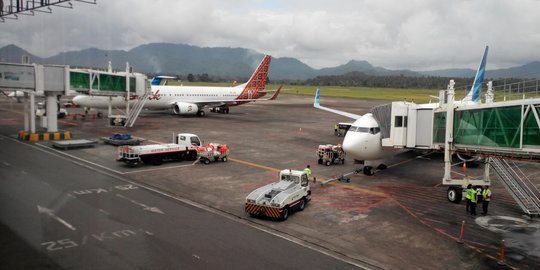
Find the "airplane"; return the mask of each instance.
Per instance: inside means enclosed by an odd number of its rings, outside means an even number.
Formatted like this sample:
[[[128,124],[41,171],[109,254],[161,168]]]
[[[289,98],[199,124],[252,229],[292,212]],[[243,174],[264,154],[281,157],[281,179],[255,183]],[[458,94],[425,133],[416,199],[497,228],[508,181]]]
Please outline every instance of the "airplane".
[[[265,88],[271,60],[271,55],[266,55],[250,78],[247,82],[233,87],[182,86],[170,86],[162,79],[171,79],[175,77],[162,76],[158,76],[152,79],[151,86],[151,93],[144,104],[144,108],[152,110],[165,110],[172,109],[175,114],[182,115],[190,115],[205,116],[204,107],[212,107],[211,111],[218,111],[224,113],[229,113],[229,107],[260,100],[272,100],[276,99],[281,89],[281,85],[269,99],[260,99],[267,94]],[[120,108],[124,108],[126,103],[123,96],[110,97],[104,96],[78,95],[73,98],[73,102],[79,106],[89,108],[104,109],[108,108],[110,103],[112,107]],[[136,96],[129,100],[130,106],[136,102]]]
[[[314,100],[314,107],[323,110],[351,118],[355,120],[345,136],[342,145],[344,151],[355,160],[364,161],[363,174],[372,176],[375,172],[375,168],[384,170],[387,166],[382,163],[383,159],[408,151],[409,149],[389,147],[382,147],[382,141],[381,130],[378,122],[371,112],[363,115],[359,115],[338,110],[326,107],[320,105],[320,91],[318,87],[316,93]],[[489,47],[486,46],[481,62],[470,91],[461,101],[455,101],[455,104],[473,104],[480,102],[480,91],[484,78],[486,61]],[[419,108],[435,108],[439,106],[439,103],[418,104]]]

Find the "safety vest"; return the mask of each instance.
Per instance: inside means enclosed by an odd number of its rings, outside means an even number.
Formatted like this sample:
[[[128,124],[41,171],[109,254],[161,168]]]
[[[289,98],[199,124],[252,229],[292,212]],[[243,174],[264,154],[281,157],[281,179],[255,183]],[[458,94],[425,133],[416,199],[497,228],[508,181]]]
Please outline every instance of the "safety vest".
[[[476,203],[477,201],[477,194],[476,190],[471,188],[470,190],[471,194],[471,199],[470,197],[471,202]]]
[[[311,174],[311,169],[309,168],[305,168],[304,170],[304,174],[305,172],[309,178]]]
[[[470,200],[472,196],[472,193],[473,189],[467,189],[466,192],[466,198]]]
[[[490,201],[491,197],[491,193],[490,189],[485,189],[484,191],[483,189],[482,195],[484,200],[486,201]]]

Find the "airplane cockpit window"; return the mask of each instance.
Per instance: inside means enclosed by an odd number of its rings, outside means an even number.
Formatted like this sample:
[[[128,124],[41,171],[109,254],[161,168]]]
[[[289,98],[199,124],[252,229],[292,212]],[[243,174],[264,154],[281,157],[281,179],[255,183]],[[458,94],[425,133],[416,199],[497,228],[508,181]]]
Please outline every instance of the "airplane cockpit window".
[[[370,128],[369,131],[370,134],[376,134],[380,132],[380,128],[378,127],[372,127],[374,128]]]
[[[369,133],[370,129],[371,128],[363,127],[358,127],[357,131],[361,133]]]
[[[349,132],[356,132],[358,127],[354,126],[351,126],[348,131]]]

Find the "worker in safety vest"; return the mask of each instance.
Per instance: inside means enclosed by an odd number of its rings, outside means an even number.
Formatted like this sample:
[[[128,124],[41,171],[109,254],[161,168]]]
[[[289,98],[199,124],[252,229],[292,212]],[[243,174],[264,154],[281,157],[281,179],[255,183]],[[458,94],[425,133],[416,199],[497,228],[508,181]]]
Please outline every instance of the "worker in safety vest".
[[[472,195],[470,200],[471,202],[470,208],[470,212],[472,216],[476,216],[476,207],[478,199],[478,196],[482,194],[478,194],[477,190],[473,188],[472,188],[470,189],[469,189]]]
[[[339,127],[337,123],[334,125],[335,135],[340,136],[339,129]]]
[[[311,174],[311,172],[310,165],[307,165],[305,169],[303,171],[307,176],[309,181]]]
[[[491,199],[492,193],[488,185],[486,185],[482,193],[483,201],[482,203],[483,215],[487,215],[488,211],[488,207]]]
[[[466,212],[468,212],[470,211],[471,201],[472,193],[473,191],[472,186],[470,183],[467,187],[466,192]]]

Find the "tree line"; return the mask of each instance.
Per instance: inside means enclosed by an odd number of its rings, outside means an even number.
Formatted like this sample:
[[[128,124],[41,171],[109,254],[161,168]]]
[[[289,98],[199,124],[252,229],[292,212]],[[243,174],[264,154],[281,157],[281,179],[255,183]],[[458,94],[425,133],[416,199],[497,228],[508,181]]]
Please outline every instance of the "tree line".
[[[317,76],[313,78],[304,80],[272,80],[268,78],[267,83],[315,86],[331,86],[354,87],[363,87],[405,89],[445,89],[452,78],[455,82],[457,86],[470,87],[475,78],[456,78],[433,76],[417,76],[395,75],[372,75],[357,71],[353,71],[342,75],[333,75]],[[206,73],[198,74],[190,73],[186,75],[177,75],[178,80],[193,82],[230,82],[232,79],[220,77],[210,75]],[[498,85],[516,83],[524,80],[520,78],[507,78],[498,80],[493,82],[495,88]],[[485,82],[493,79],[485,78]],[[247,78],[239,81],[244,82]]]

